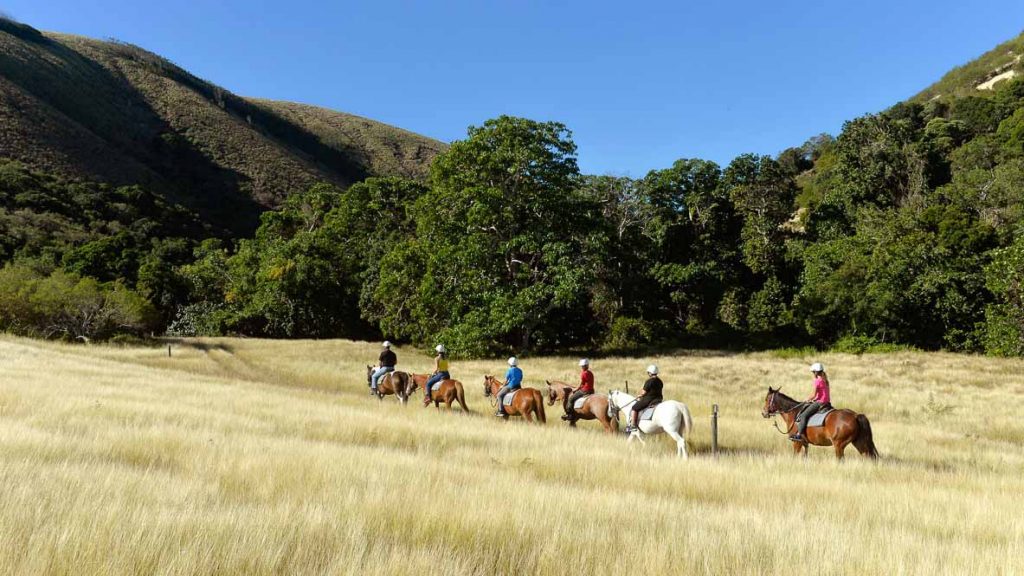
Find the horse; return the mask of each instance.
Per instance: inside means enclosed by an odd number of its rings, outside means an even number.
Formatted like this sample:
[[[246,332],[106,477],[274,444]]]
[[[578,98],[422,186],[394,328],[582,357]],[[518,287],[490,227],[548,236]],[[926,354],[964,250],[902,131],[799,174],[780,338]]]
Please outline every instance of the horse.
[[[400,403],[404,405],[408,400],[408,395],[409,383],[411,380],[411,376],[408,372],[392,371],[382,376],[378,381],[377,392],[377,398],[382,401],[384,396],[394,394]],[[372,366],[367,366],[367,379],[368,387],[371,383],[372,375],[378,367]]]
[[[812,444],[818,446],[833,446],[837,460],[843,459],[845,449],[851,442],[863,456],[875,460],[880,456],[874,444],[870,423],[866,416],[847,409],[837,410],[827,413],[822,427],[807,428],[804,442],[793,441],[794,454],[798,455],[803,451],[805,458],[808,454],[807,445]],[[762,413],[764,419],[780,414],[787,424],[786,433],[792,433],[796,431],[795,419],[799,412],[805,405],[781,393],[780,389],[773,389],[769,386]]]
[[[643,435],[655,434],[664,432],[672,438],[677,443],[677,456],[688,459],[685,441],[685,436],[691,432],[693,427],[691,414],[686,405],[680,402],[668,400],[656,404],[651,420],[638,422],[638,430],[633,431],[630,435],[627,442],[631,442],[634,438],[644,444]],[[635,397],[617,390],[613,390],[608,392],[609,404],[609,409],[617,420],[620,411],[628,411],[631,404],[636,401]]]
[[[587,420],[598,420],[606,432],[613,433],[617,430],[617,421],[613,419],[608,403],[608,396],[596,393],[585,397],[582,407],[575,411],[577,418],[569,421],[569,426],[576,428],[576,419]],[[559,381],[547,381],[549,399],[548,406],[553,406],[556,401],[564,404],[567,397],[571,394],[572,386],[567,383]]]
[[[452,411],[452,402],[457,402],[462,408],[464,412],[470,412],[465,401],[465,395],[463,385],[460,381],[452,379],[446,379],[441,381],[439,389],[431,393],[431,400],[438,411],[441,403],[445,403],[449,411]],[[406,397],[411,397],[414,391],[419,388],[425,389],[426,383],[430,376],[427,374],[411,374],[411,378],[406,393]]]
[[[542,424],[546,424],[546,416],[541,392],[536,388],[523,387],[516,394],[510,405],[504,407],[505,413],[511,416],[517,415],[522,416],[529,422],[533,422],[535,417]],[[492,375],[484,375],[484,396],[492,398],[495,403],[498,391],[505,385]]]

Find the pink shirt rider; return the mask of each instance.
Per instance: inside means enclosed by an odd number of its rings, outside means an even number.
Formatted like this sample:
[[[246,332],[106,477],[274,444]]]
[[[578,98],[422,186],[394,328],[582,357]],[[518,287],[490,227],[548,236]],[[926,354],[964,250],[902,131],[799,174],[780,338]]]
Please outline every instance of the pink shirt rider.
[[[830,394],[828,385],[823,377],[815,377],[814,386],[815,393],[813,401],[823,403],[830,403]]]

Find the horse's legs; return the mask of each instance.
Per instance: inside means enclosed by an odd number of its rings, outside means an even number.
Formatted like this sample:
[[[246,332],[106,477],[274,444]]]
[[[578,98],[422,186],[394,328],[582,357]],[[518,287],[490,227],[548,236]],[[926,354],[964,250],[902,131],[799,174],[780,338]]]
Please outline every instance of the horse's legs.
[[[834,447],[837,459],[841,461],[844,457],[844,452],[846,447],[849,443],[849,440],[840,441],[834,442]]]
[[[803,448],[803,444],[800,442],[793,442],[794,455],[799,456]],[[804,455],[806,456],[806,452]]]
[[[533,412],[530,408],[525,408],[522,412],[523,417],[526,421],[531,423],[534,421]]]
[[[669,429],[665,429],[665,432],[676,441],[677,445],[677,456],[680,456],[684,459],[688,459],[687,451],[685,444],[685,438],[680,434],[673,430]]]

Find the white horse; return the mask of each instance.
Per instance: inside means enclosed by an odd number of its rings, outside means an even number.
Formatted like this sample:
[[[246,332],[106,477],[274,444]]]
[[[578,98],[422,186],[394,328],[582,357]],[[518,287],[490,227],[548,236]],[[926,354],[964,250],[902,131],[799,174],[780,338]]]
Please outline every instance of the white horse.
[[[643,435],[665,433],[675,440],[677,445],[677,456],[688,459],[684,436],[692,431],[692,418],[687,406],[679,401],[663,401],[656,405],[651,420],[638,422],[639,431],[633,431],[627,441],[637,440],[644,444]],[[609,411],[617,420],[620,411],[625,411],[628,415],[631,409],[631,405],[636,401],[636,397],[617,390],[611,390],[609,394]]]

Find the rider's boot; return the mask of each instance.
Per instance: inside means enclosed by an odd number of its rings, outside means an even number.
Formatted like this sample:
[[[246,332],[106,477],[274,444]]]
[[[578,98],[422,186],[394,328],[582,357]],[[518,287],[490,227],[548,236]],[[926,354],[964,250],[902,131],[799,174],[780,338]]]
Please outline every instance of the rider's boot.
[[[431,397],[430,396],[428,392],[424,397],[423,402],[423,406],[428,406],[432,401]]]

